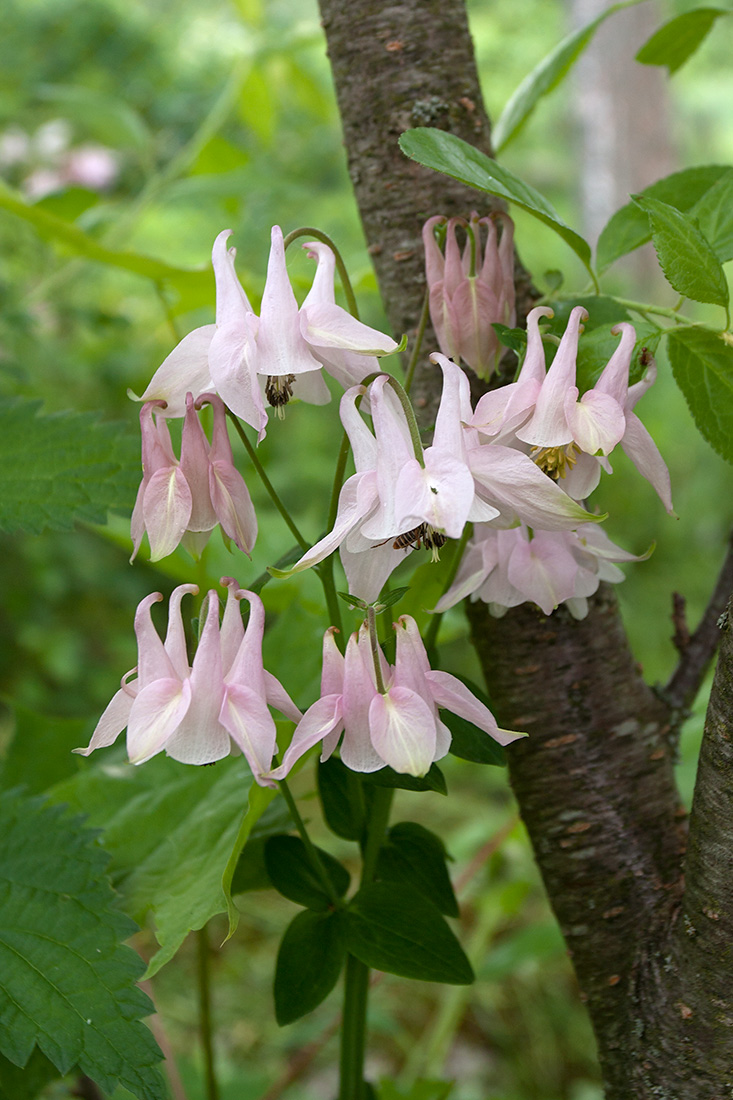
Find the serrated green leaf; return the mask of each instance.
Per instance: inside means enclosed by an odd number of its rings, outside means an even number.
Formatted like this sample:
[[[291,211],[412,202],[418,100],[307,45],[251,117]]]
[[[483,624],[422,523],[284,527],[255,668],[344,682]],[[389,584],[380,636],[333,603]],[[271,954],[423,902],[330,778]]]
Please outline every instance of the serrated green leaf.
[[[392,826],[379,853],[377,871],[378,878],[411,886],[433,902],[440,912],[453,918],[459,916],[459,909],[447,869],[445,848],[439,837],[418,823],[404,822]]]
[[[691,212],[697,221],[701,231],[712,247],[721,264],[733,259],[733,168],[729,170],[717,180],[694,206]]]
[[[696,51],[707,36],[713,25],[720,16],[730,14],[730,9],[700,7],[673,18],[658,29],[647,41],[636,54],[635,59],[643,64],[667,67],[670,75],[677,71]]]
[[[674,377],[685,397],[699,431],[715,450],[729,462],[733,462],[733,347],[723,341],[717,333],[703,327],[690,327],[676,330],[668,336],[668,353]]]
[[[444,776],[438,766],[434,762],[424,777],[417,777],[394,771],[391,767],[386,767],[374,772],[363,774],[363,782],[368,785],[416,791],[424,791],[431,790],[444,795],[448,794]]]
[[[600,235],[597,250],[598,269],[602,272],[617,259],[641,246],[651,239],[649,221],[645,212],[631,201],[614,213]],[[701,166],[674,173],[652,184],[640,194],[646,197],[655,198],[672,205],[679,211],[686,212],[696,205],[718,180],[732,170],[726,166]]]
[[[728,284],[720,262],[693,219],[670,205],[659,200],[642,195],[631,197],[649,216],[653,242],[662,271],[670,284],[679,293],[696,301],[712,303],[728,308],[729,296]]]
[[[76,522],[103,523],[110,509],[125,509],[132,506],[140,476],[138,445],[130,428],[123,424],[102,423],[91,414],[66,412],[50,415],[39,415],[41,402],[5,397],[0,408],[0,530],[37,534],[46,529],[71,530]]]
[[[72,750],[83,742],[87,724],[84,720],[50,717],[41,715],[10,700],[2,698],[12,714],[14,730],[0,767],[0,785],[5,788],[23,785],[29,794],[41,793],[68,776],[74,775],[79,769],[79,759],[72,755]]]
[[[430,128],[417,128],[404,132],[398,141],[405,154],[424,166],[445,174],[471,187],[513,202],[552,229],[571,247],[590,272],[590,248],[587,242],[561,219],[547,199],[532,187],[512,174],[509,170],[453,134]]]
[[[346,949],[367,966],[412,979],[460,984],[468,984],[473,981],[473,970],[458,941],[438,909],[426,898],[395,882],[375,882],[363,888],[351,901],[346,913]]]
[[[0,932],[0,1052],[13,1064],[23,1067],[37,1046],[62,1075],[76,1065],[108,1092],[119,1082],[141,1100],[163,1100],[167,1094],[156,1064],[163,1058],[152,1036],[139,1019],[155,1010],[149,999],[135,984],[144,968],[137,954],[120,942],[135,931],[135,925],[113,906],[113,895],[104,873],[107,857],[96,843],[96,834],[64,814],[62,807],[50,807],[37,798],[24,798],[14,791],[0,796],[0,879],[3,896]]]
[[[331,895],[327,891],[320,876],[312,865],[304,843],[299,837],[288,835],[271,836],[265,843],[265,862],[270,881],[282,895],[298,904],[317,912],[328,910],[332,905]],[[321,848],[315,848],[322,867],[337,896],[342,897],[348,889],[351,875],[341,863]]]
[[[91,824],[104,830],[104,844],[111,857],[110,871],[125,911],[141,924],[149,911],[154,916],[156,936],[161,947],[151,961],[146,976],[151,976],[173,957],[190,930],[201,929],[213,915],[227,910],[222,880],[241,822],[242,808],[253,779],[240,760],[226,760],[209,767],[190,767],[160,755],[139,768],[125,763],[91,767],[51,791],[54,801],[65,801],[88,814]]]
[[[325,820],[330,830],[338,836],[349,840],[360,841],[363,835],[366,817],[366,797],[369,793],[364,787],[361,776],[345,766],[336,756],[318,764],[318,790]]]
[[[641,0],[632,0],[626,3],[618,3],[611,6],[590,23],[567,36],[527,75],[509,99],[492,131],[492,141],[497,154],[522,130],[540,100],[560,84],[584,49],[588,46],[599,26],[610,16],[619,10],[637,4]]]
[[[344,929],[343,914],[337,912],[323,913],[305,911],[296,915],[283,936],[277,958],[274,985],[276,1020],[282,1026],[292,1022],[316,1008],[332,990],[338,980],[345,958]]]

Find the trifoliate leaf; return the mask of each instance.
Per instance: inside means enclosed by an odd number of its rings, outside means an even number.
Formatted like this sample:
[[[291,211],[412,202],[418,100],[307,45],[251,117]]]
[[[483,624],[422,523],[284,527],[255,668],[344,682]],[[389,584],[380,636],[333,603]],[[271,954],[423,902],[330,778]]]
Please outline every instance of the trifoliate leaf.
[[[37,1047],[62,1075],[75,1066],[110,1093],[119,1082],[141,1100],[164,1100],[166,1091],[156,1065],[163,1058],[151,1034],[139,1019],[153,1012],[153,1004],[135,984],[145,967],[137,955],[122,943],[137,927],[113,905],[113,895],[104,873],[108,858],[96,843],[96,834],[58,808],[45,805],[41,799],[24,797],[13,791],[0,796],[0,885],[4,902],[0,911],[0,1053],[14,1065],[24,1067]]]
[[[92,414],[68,412],[39,416],[41,402],[5,397],[0,408],[0,531],[23,531],[36,535],[46,529],[71,530],[77,521],[103,523],[110,509],[131,510],[140,478],[139,446],[133,430],[127,425],[104,423]]]

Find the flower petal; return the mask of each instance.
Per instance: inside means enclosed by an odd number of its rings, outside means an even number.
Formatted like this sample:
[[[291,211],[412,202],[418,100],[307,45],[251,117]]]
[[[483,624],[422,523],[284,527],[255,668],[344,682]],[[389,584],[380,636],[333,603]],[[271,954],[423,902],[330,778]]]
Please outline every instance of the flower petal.
[[[164,678],[156,680],[142,689],[134,700],[128,723],[127,742],[128,756],[132,764],[141,764],[162,750],[184,717],[191,703],[191,686],[188,678],[182,682],[177,679]]]
[[[393,686],[385,695],[376,694],[369,705],[369,724],[372,745],[383,761],[397,772],[420,777],[426,774],[435,758],[436,744],[436,731],[435,718],[429,706],[416,692],[406,687]]]
[[[500,745],[506,745],[516,740],[527,736],[527,733],[505,730],[499,728],[493,715],[460,680],[448,673],[438,670],[432,670],[425,674],[434,700],[439,707],[444,707],[482,729],[495,739]]]

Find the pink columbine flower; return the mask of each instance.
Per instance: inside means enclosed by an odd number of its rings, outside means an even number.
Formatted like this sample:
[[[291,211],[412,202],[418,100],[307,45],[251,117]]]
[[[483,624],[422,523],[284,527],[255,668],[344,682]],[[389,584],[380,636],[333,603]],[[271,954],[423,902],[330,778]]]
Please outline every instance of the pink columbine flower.
[[[344,657],[335,645],[332,627],[324,637],[321,698],[305,713],[279,766],[269,777],[282,780],[299,757],[317,743],[323,741],[322,760],[330,757],[343,733],[340,754],[345,765],[358,772],[374,772],[387,765],[401,773],[424,776],[433,762],[448,753],[452,734],[439,717],[439,708],[445,708],[477,725],[503,746],[525,735],[499,728],[491,712],[454,675],[431,669],[415,620],[405,615],[394,625],[397,635],[395,666],[388,665],[379,647],[372,648],[366,623],[350,637]],[[380,691],[374,661],[379,661],[382,687]]]
[[[655,362],[650,358],[644,380],[629,388],[629,370],[636,337],[634,327],[624,321],[611,330],[621,335],[620,342],[593,388],[580,395],[576,382],[576,362],[581,323],[589,314],[581,307],[574,307],[551,367],[547,371],[538,323],[540,318],[553,316],[548,307],[536,307],[527,318],[528,344],[524,364],[516,382],[480,398],[470,424],[483,434],[500,441],[529,446],[535,463],[563,485],[566,492],[576,500],[585,499],[598,485],[601,469],[612,470],[607,458],[619,442],[641,473],[654,487],[668,512],[673,513],[668,470],[654,443],[632,408],[656,379]]]
[[[467,224],[462,218],[451,218],[446,225],[445,255],[440,251],[434,231],[437,224],[446,224],[443,216],[432,217],[424,224],[423,233],[431,320],[442,353],[451,358],[465,362],[479,377],[488,378],[495,368],[500,355],[500,343],[492,324],[499,323],[512,327],[515,323],[515,292],[514,288],[513,223],[507,214],[499,213],[480,219],[475,211],[471,217],[462,256],[456,238],[456,226]],[[481,226],[486,227],[487,237],[482,260],[481,254]],[[501,239],[497,241],[497,221],[502,225]]]
[[[214,762],[237,750],[243,752],[258,783],[272,785],[266,777],[276,748],[276,728],[267,704],[275,707],[296,723],[303,717],[278,680],[263,668],[261,648],[264,628],[264,608],[258,595],[240,588],[232,578],[222,578],[229,591],[221,628],[219,622],[219,598],[214,590],[208,592],[201,610],[202,631],[193,661],[189,666],[180,602],[186,593],[197,594],[197,585],[181,585],[171,594],[167,635],[163,643],[153,625],[150,612],[152,604],[164,598],[157,592],[142,599],[135,615],[135,628],[138,644],[138,666],[123,677],[122,686],[103,713],[87,748],[73,750],[86,756],[96,749],[111,745],[126,726],[129,762],[140,765],[162,751],[180,762],[199,765]],[[245,632],[238,602],[244,598],[250,603],[250,618]]]
[[[166,416],[181,416],[187,391],[197,396],[214,389],[232,411],[257,431],[260,441],[266,433],[267,417],[266,402],[279,411],[293,395],[311,403],[324,404],[331,398],[321,373],[322,366],[347,386],[373,371],[375,357],[391,354],[399,345],[388,336],[360,322],[335,303],[333,253],[327,246],[312,242],[305,246],[318,262],[314,283],[303,305],[299,308],[288,277],[282,231],[278,225],[272,229],[268,271],[258,318],[237,278],[234,266],[236,250],[225,246],[231,230],[218,234],[211,254],[216,281],[216,324],[195,329],[166,357],[141,399],[167,401]],[[360,372],[357,359],[364,361]]]
[[[143,476],[132,516],[133,559],[137,555],[145,530],[149,537],[152,562],[171,554],[181,541],[195,557],[199,555],[213,528],[219,523],[225,535],[248,555],[252,549],[257,537],[257,523],[253,505],[244,480],[235,467],[227,431],[225,409],[220,397],[210,393],[201,395],[196,404],[190,392],[186,400],[186,412],[183,426],[180,462],[174,456],[167,420],[159,414],[161,402],[147,401],[140,411]],[[206,402],[213,406],[214,420],[211,445],[207,439],[195,410]]]
[[[524,525],[508,530],[498,530],[484,524],[476,526],[473,537],[467,547],[454,583],[434,608],[435,612],[443,612],[467,597],[488,603],[491,614],[501,618],[509,608],[525,602],[534,602],[547,616],[562,603],[566,605],[576,619],[583,619],[588,611],[587,598],[596,591],[601,581],[618,583],[625,578],[614,562],[641,561],[650,556],[653,547],[643,555],[633,555],[616,546],[599,527],[587,523],[572,531],[529,531]]]

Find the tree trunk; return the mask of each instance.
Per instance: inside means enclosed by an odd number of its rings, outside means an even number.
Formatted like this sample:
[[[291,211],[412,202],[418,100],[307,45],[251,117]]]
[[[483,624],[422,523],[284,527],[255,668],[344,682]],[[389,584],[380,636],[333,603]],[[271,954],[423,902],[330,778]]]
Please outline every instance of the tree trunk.
[[[529,730],[530,738],[510,748],[510,775],[553,908],[564,931],[597,1037],[608,1100],[727,1100],[733,1096],[733,846],[733,638],[727,629],[706,732],[692,816],[684,890],[683,861],[686,828],[672,776],[675,730],[699,683],[714,646],[715,621],[733,585],[729,567],[719,584],[704,623],[685,652],[667,697],[654,694],[643,682],[632,657],[612,593],[602,588],[582,623],[560,609],[548,618],[527,604],[494,621],[482,603],[469,606],[471,627],[500,725]],[[344,131],[349,169],[393,331],[414,333],[425,290],[420,229],[429,214],[464,215],[486,198],[405,159],[396,145],[400,132],[414,125],[445,128],[490,153],[490,129],[481,97],[463,0],[320,0]],[[440,372],[426,365],[417,375],[416,402],[426,415],[436,405]],[[531,282],[518,264],[519,295],[525,311],[532,301]]]

